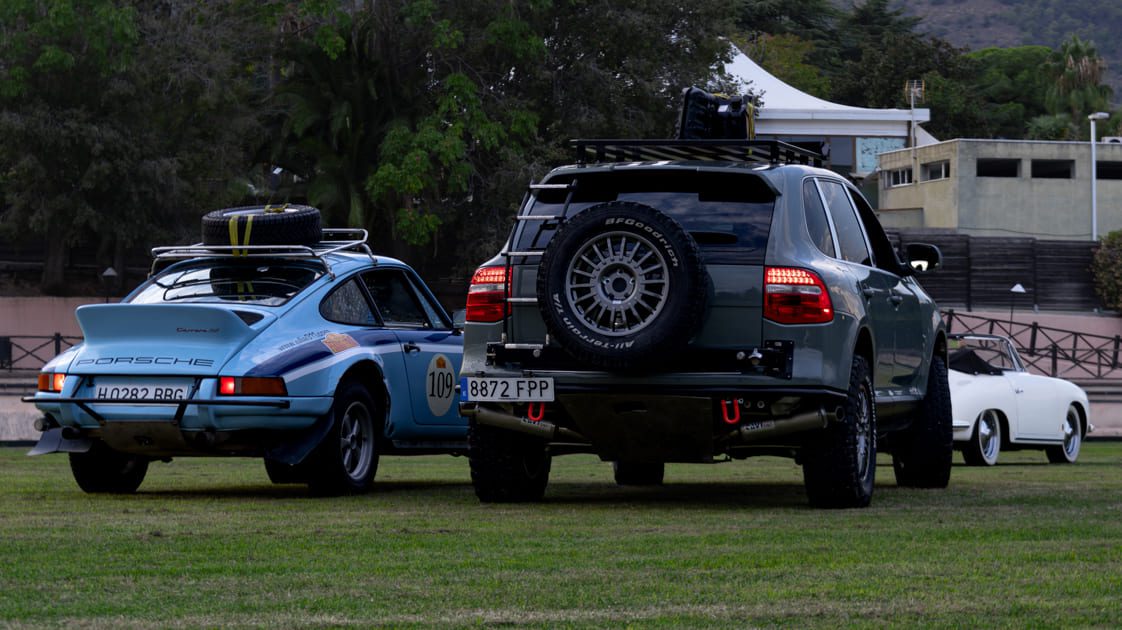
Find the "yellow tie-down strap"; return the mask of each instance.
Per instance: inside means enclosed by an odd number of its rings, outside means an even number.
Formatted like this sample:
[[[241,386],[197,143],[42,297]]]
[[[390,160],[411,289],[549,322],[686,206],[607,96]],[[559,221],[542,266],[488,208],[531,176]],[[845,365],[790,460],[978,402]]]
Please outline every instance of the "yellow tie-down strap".
[[[232,252],[234,256],[248,256],[248,249],[240,250],[236,249],[238,245],[246,248],[250,243],[250,238],[253,219],[253,215],[246,215],[245,230],[240,244],[238,234],[239,230],[238,226],[240,217],[237,216],[231,217],[228,223],[230,238],[230,244],[236,248]]]

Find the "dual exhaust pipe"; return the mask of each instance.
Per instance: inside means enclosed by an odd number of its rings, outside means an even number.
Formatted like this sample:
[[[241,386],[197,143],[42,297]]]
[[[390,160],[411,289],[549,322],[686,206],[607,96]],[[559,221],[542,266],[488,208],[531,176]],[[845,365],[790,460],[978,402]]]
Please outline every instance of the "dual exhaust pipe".
[[[843,407],[838,406],[828,411],[824,405],[817,409],[785,418],[743,422],[740,427],[730,433],[728,437],[744,444],[757,443],[778,436],[820,428],[825,428],[830,423],[843,421],[845,416]],[[472,417],[480,424],[523,433],[548,441],[565,441],[587,443],[588,439],[579,433],[544,420],[533,421],[528,418],[483,407],[477,406],[461,408],[461,414],[466,417]]]

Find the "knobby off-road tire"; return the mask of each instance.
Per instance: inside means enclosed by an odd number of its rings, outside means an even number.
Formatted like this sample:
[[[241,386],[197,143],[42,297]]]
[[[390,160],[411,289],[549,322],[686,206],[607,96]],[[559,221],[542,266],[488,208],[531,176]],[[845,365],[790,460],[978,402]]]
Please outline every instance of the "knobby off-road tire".
[[[843,421],[832,423],[824,429],[809,436],[803,450],[803,464],[804,482],[811,506],[821,508],[855,508],[868,506],[872,497],[876,468],[876,414],[873,388],[867,361],[861,356],[854,355]]]
[[[662,484],[664,479],[665,465],[660,462],[632,462],[614,461],[613,466],[614,479],[618,485],[650,486]]]
[[[936,356],[931,360],[927,390],[918,416],[909,428],[900,435],[893,449],[893,466],[898,486],[922,488],[945,488],[949,483],[953,454],[953,433],[951,399],[946,365],[941,357]]]
[[[359,493],[369,490],[375,476],[379,461],[378,446],[382,437],[383,417],[381,410],[364,386],[356,382],[340,383],[330,413],[334,415],[332,427],[311,456],[312,460],[308,464],[308,482],[310,491],[315,495],[326,496]]]
[[[982,412],[976,420],[970,441],[963,448],[963,458],[966,464],[972,466],[994,466],[999,458],[1002,437],[1000,419],[996,410],[990,409]]]
[[[537,295],[539,308],[550,335],[577,360],[606,369],[654,369],[676,357],[694,335],[704,315],[708,291],[708,281],[696,242],[675,220],[653,208],[638,203],[617,201],[593,206],[562,225],[546,247],[537,274]]]
[[[229,208],[210,212],[202,218],[202,237],[204,245],[244,246],[249,245],[310,245],[322,241],[322,230],[319,210],[309,206],[284,204],[276,206],[253,206]]]
[[[75,480],[81,489],[88,493],[110,493],[125,494],[134,493],[145,478],[149,463],[148,459],[115,451],[100,441],[94,441],[89,451],[82,453],[70,453],[69,458],[71,470]]]
[[[486,503],[502,503],[539,501],[543,497],[548,481],[552,459],[546,450],[546,445],[542,440],[529,436],[472,422],[468,430],[469,460],[472,483],[479,501]]]
[[[1075,463],[1080,451],[1082,439],[1082,421],[1078,409],[1073,405],[1069,405],[1064,422],[1064,440],[1062,445],[1046,447],[1045,452],[1050,463],[1059,464],[1066,464]]]

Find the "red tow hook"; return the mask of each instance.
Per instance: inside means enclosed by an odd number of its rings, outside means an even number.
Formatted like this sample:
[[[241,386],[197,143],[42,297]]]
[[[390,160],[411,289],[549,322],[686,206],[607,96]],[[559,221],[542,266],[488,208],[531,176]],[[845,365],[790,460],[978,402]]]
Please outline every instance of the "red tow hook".
[[[540,403],[528,403],[527,416],[530,421],[534,422],[538,422],[542,420],[544,416],[545,405],[543,401]],[[536,407],[536,413],[534,412]]]
[[[721,404],[724,422],[731,425],[739,422],[741,417],[740,412],[740,406],[736,400],[722,399]],[[729,404],[732,408],[732,415],[730,416]]]

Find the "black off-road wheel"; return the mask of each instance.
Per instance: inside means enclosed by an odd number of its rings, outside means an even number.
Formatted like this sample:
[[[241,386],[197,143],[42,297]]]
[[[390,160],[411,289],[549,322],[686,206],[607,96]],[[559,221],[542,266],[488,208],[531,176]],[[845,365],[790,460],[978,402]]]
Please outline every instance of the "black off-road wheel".
[[[88,493],[130,494],[135,492],[145,478],[149,463],[148,459],[112,450],[101,441],[94,441],[89,451],[82,453],[70,453],[69,458],[71,470],[75,480],[81,489]]]
[[[618,485],[650,486],[662,484],[664,479],[665,464],[660,462],[631,462],[615,461],[613,465],[614,479]]]
[[[1050,446],[1045,448],[1046,455],[1050,463],[1059,464],[1068,464],[1075,463],[1080,452],[1083,433],[1081,416],[1077,408],[1073,405],[1069,405],[1063,424],[1064,437],[1062,445]]]
[[[546,445],[542,440],[529,436],[472,422],[468,432],[469,456],[472,483],[479,501],[486,503],[503,503],[539,501],[543,497],[548,481],[552,458],[546,450]]]
[[[313,494],[323,496],[368,492],[376,473],[379,461],[379,442],[382,436],[383,418],[380,408],[363,385],[353,382],[343,382],[338,387],[330,414],[334,414],[332,427],[311,456],[308,464],[308,480],[309,488]]]
[[[928,488],[946,488],[949,482],[953,456],[953,424],[950,391],[946,365],[941,357],[936,356],[931,360],[927,389],[919,414],[910,427],[896,438],[893,445],[893,466],[898,486]]]
[[[244,246],[249,245],[310,245],[322,241],[322,230],[319,210],[309,206],[284,204],[276,205],[238,207],[212,211],[202,218],[202,237],[204,245]]]
[[[675,220],[653,208],[633,202],[617,201],[594,206],[563,224],[545,249],[537,275],[538,305],[550,335],[575,359],[606,369],[653,369],[675,357],[686,346],[702,321],[708,292],[708,282],[696,242]]]
[[[853,508],[868,507],[873,493],[876,468],[876,415],[873,388],[867,361],[862,356],[854,356],[847,398],[844,408],[844,419],[808,436],[802,453],[805,488],[811,505],[818,508]]]

